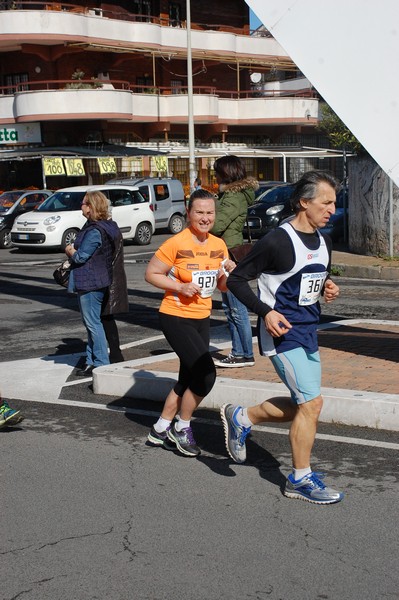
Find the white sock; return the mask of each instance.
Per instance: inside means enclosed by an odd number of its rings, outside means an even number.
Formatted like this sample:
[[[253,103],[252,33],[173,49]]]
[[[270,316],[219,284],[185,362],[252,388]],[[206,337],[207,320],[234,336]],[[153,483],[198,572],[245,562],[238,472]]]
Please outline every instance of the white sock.
[[[190,427],[190,421],[185,421],[180,418],[175,424],[174,426],[176,431],[179,432],[183,429]]]
[[[154,428],[156,432],[160,433],[165,431],[171,424],[171,421],[160,417],[156,423],[154,424]]]
[[[309,467],[300,469],[297,469],[293,468],[293,476],[295,481],[297,481],[301,479],[312,472],[310,465]]]
[[[250,420],[248,416],[248,410],[249,409],[240,407],[240,410],[236,412],[235,419],[237,420],[238,424],[246,428],[249,428],[253,426],[253,424]]]

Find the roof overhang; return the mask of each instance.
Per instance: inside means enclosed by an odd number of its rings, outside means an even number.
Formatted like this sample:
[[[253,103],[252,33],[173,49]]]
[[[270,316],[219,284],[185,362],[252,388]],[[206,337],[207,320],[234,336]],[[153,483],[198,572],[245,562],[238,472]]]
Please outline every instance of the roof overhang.
[[[111,157],[116,158],[125,157],[148,156],[155,156],[167,154],[167,151],[147,148],[134,147],[112,144],[99,144],[91,146],[82,146],[76,147],[72,146],[58,147],[42,147],[38,148],[26,147],[14,148],[11,150],[0,150],[0,161],[13,160],[27,160],[40,159],[48,157],[63,157],[84,158]]]
[[[355,155],[341,150],[320,148],[305,147],[285,148],[282,147],[266,148],[242,146],[232,146],[220,144],[220,147],[195,148],[195,158],[216,157],[227,155],[235,155],[244,158],[254,157],[275,159],[273,158],[317,158],[321,159],[330,158],[342,158]],[[188,146],[176,146],[167,146],[168,158],[188,158],[189,154]],[[166,151],[166,146],[162,147]]]

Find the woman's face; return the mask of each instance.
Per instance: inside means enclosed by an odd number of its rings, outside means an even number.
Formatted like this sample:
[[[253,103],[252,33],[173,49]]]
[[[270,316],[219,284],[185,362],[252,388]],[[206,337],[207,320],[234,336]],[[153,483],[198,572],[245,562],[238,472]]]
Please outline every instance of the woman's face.
[[[86,195],[83,199],[81,206],[82,213],[85,218],[88,219],[90,218],[91,211]]]
[[[188,212],[188,216],[191,229],[200,234],[207,233],[213,227],[215,219],[215,202],[213,198],[204,198],[200,199],[195,199],[190,210]]]

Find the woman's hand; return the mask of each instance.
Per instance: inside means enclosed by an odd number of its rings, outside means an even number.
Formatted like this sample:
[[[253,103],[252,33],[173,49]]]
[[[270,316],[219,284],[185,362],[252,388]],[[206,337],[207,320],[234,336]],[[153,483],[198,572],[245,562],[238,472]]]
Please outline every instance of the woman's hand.
[[[65,247],[65,252],[68,257],[71,257],[75,252],[74,245],[72,244],[70,244]]]
[[[179,288],[178,293],[186,297],[190,298],[196,295],[196,294],[200,294],[201,290],[200,286],[192,282],[188,282],[190,283],[182,283],[180,286],[180,290]]]

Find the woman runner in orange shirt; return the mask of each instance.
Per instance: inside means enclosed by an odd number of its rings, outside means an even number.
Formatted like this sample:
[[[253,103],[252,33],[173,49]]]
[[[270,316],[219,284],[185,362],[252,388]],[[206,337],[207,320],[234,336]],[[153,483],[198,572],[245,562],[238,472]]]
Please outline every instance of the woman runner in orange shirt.
[[[188,203],[187,214],[189,223],[187,229],[165,241],[152,258],[147,268],[145,277],[146,281],[158,288],[166,291],[160,307],[159,315],[161,328],[167,340],[180,359],[178,381],[167,397],[160,417],[151,429],[147,440],[158,447],[172,441],[183,455],[194,457],[201,453],[194,438],[190,423],[192,415],[204,397],[211,391],[216,379],[216,371],[209,349],[210,325],[210,317],[212,305],[212,295],[216,288],[225,292],[227,274],[235,267],[235,263],[228,258],[228,252],[224,241],[209,233],[215,221],[215,198],[209,191],[202,189],[193,192]],[[180,418],[172,423],[178,412]]]

